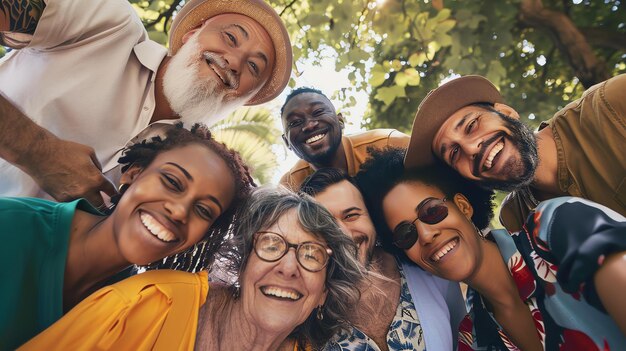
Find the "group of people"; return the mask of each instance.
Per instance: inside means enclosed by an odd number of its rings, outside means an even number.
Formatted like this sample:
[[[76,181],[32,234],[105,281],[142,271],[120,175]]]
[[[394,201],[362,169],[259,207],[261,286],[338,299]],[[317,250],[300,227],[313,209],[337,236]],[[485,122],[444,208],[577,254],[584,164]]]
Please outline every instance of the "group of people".
[[[301,159],[281,178],[279,187],[257,187],[246,165],[235,151],[214,140],[209,127],[241,104],[256,105],[277,97],[288,83],[293,61],[288,33],[278,14],[262,0],[217,1],[189,0],[176,13],[170,29],[169,50],[152,41],[127,0],[19,0],[0,3],[0,41],[12,49],[0,62],[0,185],[1,278],[4,283],[0,303],[0,349],[42,350],[92,349],[325,350],[617,350],[626,348],[626,307],[620,301],[626,286],[626,153],[621,145],[626,138],[626,75],[617,76],[592,87],[533,132],[487,79],[476,75],[457,78],[430,92],[419,106],[410,136],[393,129],[378,129],[344,136],[344,118],[321,91],[307,87],[292,90],[280,110],[285,145]],[[508,191],[499,219],[506,230],[491,230],[494,189]]]

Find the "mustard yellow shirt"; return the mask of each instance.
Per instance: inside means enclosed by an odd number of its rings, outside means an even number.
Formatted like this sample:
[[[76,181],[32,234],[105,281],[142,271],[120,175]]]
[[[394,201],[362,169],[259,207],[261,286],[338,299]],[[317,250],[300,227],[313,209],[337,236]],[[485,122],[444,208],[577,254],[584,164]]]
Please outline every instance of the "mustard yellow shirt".
[[[205,303],[208,292],[208,274],[204,271],[195,274],[171,270],[158,270],[139,274],[99,290],[84,300],[50,327],[18,349],[21,350],[193,350],[195,341],[199,309]]]
[[[407,148],[410,137],[394,129],[374,129],[367,131],[350,135],[343,135],[341,148],[342,147],[345,153],[347,162],[347,172],[349,176],[354,177],[369,156],[367,151],[368,147],[381,148],[388,146]],[[301,159],[286,173],[282,176],[279,183],[291,190],[298,191],[302,183],[307,177],[316,171],[311,164]]]

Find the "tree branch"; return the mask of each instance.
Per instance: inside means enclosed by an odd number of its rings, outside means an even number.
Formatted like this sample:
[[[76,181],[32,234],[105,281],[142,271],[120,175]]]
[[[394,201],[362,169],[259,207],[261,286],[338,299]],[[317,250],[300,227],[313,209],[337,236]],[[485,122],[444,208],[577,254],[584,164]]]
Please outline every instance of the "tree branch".
[[[602,28],[590,27],[580,28],[581,33],[582,32],[589,43],[593,43],[593,46],[610,48],[626,52],[626,33],[624,33],[608,30]]]
[[[521,0],[519,19],[528,25],[546,30],[551,36],[553,41],[574,71],[574,73],[586,88],[610,78],[604,61],[596,56],[591,47],[584,36],[569,18],[564,13],[544,8],[541,0]]]

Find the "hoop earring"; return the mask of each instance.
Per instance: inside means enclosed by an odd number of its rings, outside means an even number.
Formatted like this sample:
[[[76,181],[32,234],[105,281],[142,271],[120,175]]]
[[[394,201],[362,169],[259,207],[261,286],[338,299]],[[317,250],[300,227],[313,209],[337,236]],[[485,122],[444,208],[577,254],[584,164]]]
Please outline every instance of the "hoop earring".
[[[319,321],[323,320],[324,316],[323,315],[323,305],[319,305],[317,311],[317,313],[316,317]]]
[[[118,188],[118,193],[120,193],[120,194],[126,191],[129,186],[129,184],[120,184]]]

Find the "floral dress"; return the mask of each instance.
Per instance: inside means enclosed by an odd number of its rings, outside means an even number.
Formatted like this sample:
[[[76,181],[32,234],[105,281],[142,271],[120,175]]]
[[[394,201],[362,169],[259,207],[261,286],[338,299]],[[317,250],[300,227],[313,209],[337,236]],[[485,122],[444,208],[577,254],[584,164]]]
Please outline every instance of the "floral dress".
[[[400,300],[394,317],[387,334],[387,343],[389,350],[405,351],[426,351],[424,338],[422,329],[401,265],[399,265],[399,269],[401,277],[401,283]],[[379,346],[369,337],[357,328],[353,326],[349,332],[342,332],[334,336],[323,349],[325,351],[343,351],[347,350],[362,351],[380,351]]]
[[[562,197],[542,202],[528,218],[523,230],[509,235],[505,230],[496,230],[491,232],[518,288],[520,296],[529,308],[545,350],[626,350],[626,337],[606,312],[598,297],[593,284],[593,276],[600,266],[605,256],[626,250],[626,218],[603,206],[583,199],[571,197]],[[469,313],[460,325],[458,350],[519,350],[510,340],[485,305],[482,296],[469,288],[467,298]]]

